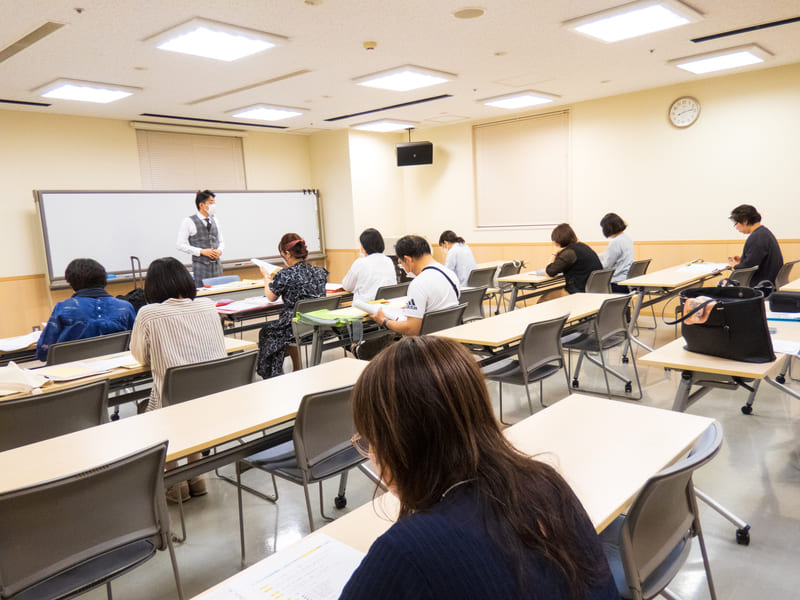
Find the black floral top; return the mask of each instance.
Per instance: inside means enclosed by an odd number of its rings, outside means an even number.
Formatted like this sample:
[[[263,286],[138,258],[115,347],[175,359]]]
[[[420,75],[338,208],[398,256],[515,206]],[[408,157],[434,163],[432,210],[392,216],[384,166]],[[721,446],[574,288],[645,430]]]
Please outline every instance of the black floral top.
[[[325,296],[328,271],[324,268],[301,261],[290,267],[279,270],[269,285],[271,291],[275,294],[282,297],[284,305],[278,321],[285,326],[290,326],[296,302],[300,300]]]

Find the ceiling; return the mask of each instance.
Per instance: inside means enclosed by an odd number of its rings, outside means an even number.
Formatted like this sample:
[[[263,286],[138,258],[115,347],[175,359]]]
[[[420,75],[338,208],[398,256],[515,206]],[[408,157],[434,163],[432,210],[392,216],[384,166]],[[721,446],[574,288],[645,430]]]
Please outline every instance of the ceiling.
[[[620,0],[225,0],[43,0],[0,0],[4,15],[0,25],[0,52],[49,21],[66,25],[0,63],[0,99],[21,102],[52,102],[48,108],[0,102],[3,109],[226,127],[212,121],[236,121],[228,111],[259,103],[305,108],[306,114],[274,123],[291,133],[307,134],[321,130],[338,129],[383,117],[413,121],[424,126],[507,115],[503,109],[482,106],[477,100],[530,88],[560,96],[555,106],[709,77],[692,75],[666,63],[672,59],[756,42],[775,56],[752,70],[800,62],[800,22],[694,43],[694,38],[800,16],[800,0],[693,0],[688,4],[705,15],[700,22],[608,45],[563,29],[564,21],[624,3]],[[145,39],[196,16],[288,37],[285,44],[231,63],[158,50]],[[33,90],[60,77],[142,88],[131,97],[106,105],[40,98]],[[454,81],[403,93],[354,85],[353,78],[409,63],[456,74]],[[441,95],[451,97],[333,121],[328,119]],[[476,4],[487,10],[481,18],[466,20],[454,18],[453,11]],[[140,116],[144,113],[202,120],[198,121]],[[375,50],[364,50],[363,41],[376,41]]]

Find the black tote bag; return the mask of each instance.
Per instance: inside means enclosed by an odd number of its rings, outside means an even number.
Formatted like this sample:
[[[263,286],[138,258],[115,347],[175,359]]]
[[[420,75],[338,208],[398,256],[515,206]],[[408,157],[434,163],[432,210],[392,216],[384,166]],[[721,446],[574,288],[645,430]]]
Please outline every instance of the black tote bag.
[[[704,296],[717,300],[705,323],[689,324],[682,322],[682,334],[686,341],[686,347],[689,351],[746,362],[759,363],[774,361],[775,357],[766,319],[763,293],[758,288],[732,287],[709,287],[689,289],[681,293],[681,301],[684,306],[687,299]],[[689,315],[684,310],[684,318]]]

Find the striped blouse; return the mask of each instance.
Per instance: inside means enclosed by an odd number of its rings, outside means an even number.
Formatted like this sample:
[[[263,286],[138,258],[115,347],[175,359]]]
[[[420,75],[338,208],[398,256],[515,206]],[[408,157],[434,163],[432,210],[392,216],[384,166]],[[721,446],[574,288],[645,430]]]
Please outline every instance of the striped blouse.
[[[140,309],[133,327],[130,348],[135,359],[141,363],[150,365],[153,377],[153,384],[147,410],[161,409],[161,394],[165,372],[170,367],[217,359],[226,356],[224,336],[215,306],[209,299],[177,299],[171,298],[162,303],[146,305]]]

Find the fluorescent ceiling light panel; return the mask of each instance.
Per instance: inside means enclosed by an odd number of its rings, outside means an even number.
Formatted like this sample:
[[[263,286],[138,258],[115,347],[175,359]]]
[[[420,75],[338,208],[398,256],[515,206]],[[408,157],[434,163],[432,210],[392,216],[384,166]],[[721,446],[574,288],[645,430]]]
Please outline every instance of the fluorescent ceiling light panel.
[[[354,79],[355,83],[366,86],[402,92],[443,83],[455,78],[455,74],[438,71],[412,65],[405,65],[397,68],[368,75]]]
[[[355,129],[376,132],[390,132],[408,129],[415,127],[415,123],[383,119],[384,120],[371,121],[351,126]]]
[[[285,39],[268,33],[199,18],[195,18],[178,26],[146,39],[145,41],[153,41],[159,49],[177,52],[229,62],[269,49]]]
[[[111,84],[63,79],[58,79],[36,90],[42,97],[54,99],[62,99],[106,104],[129,96],[140,89]]]
[[[753,44],[731,48],[713,52],[686,57],[669,61],[672,65],[695,74],[700,74],[746,66],[763,62],[773,55],[759,46]]]
[[[529,90],[518,92],[511,94],[478,100],[479,103],[489,106],[507,109],[517,109],[542,104],[549,103],[560,97],[555,95]]]
[[[305,111],[301,109],[264,105],[256,105],[232,111],[235,118],[269,121],[276,121],[301,115]]]
[[[627,4],[567,21],[562,25],[577,32],[605,42],[615,42],[679,26],[700,20],[703,16],[678,0],[638,0]]]

